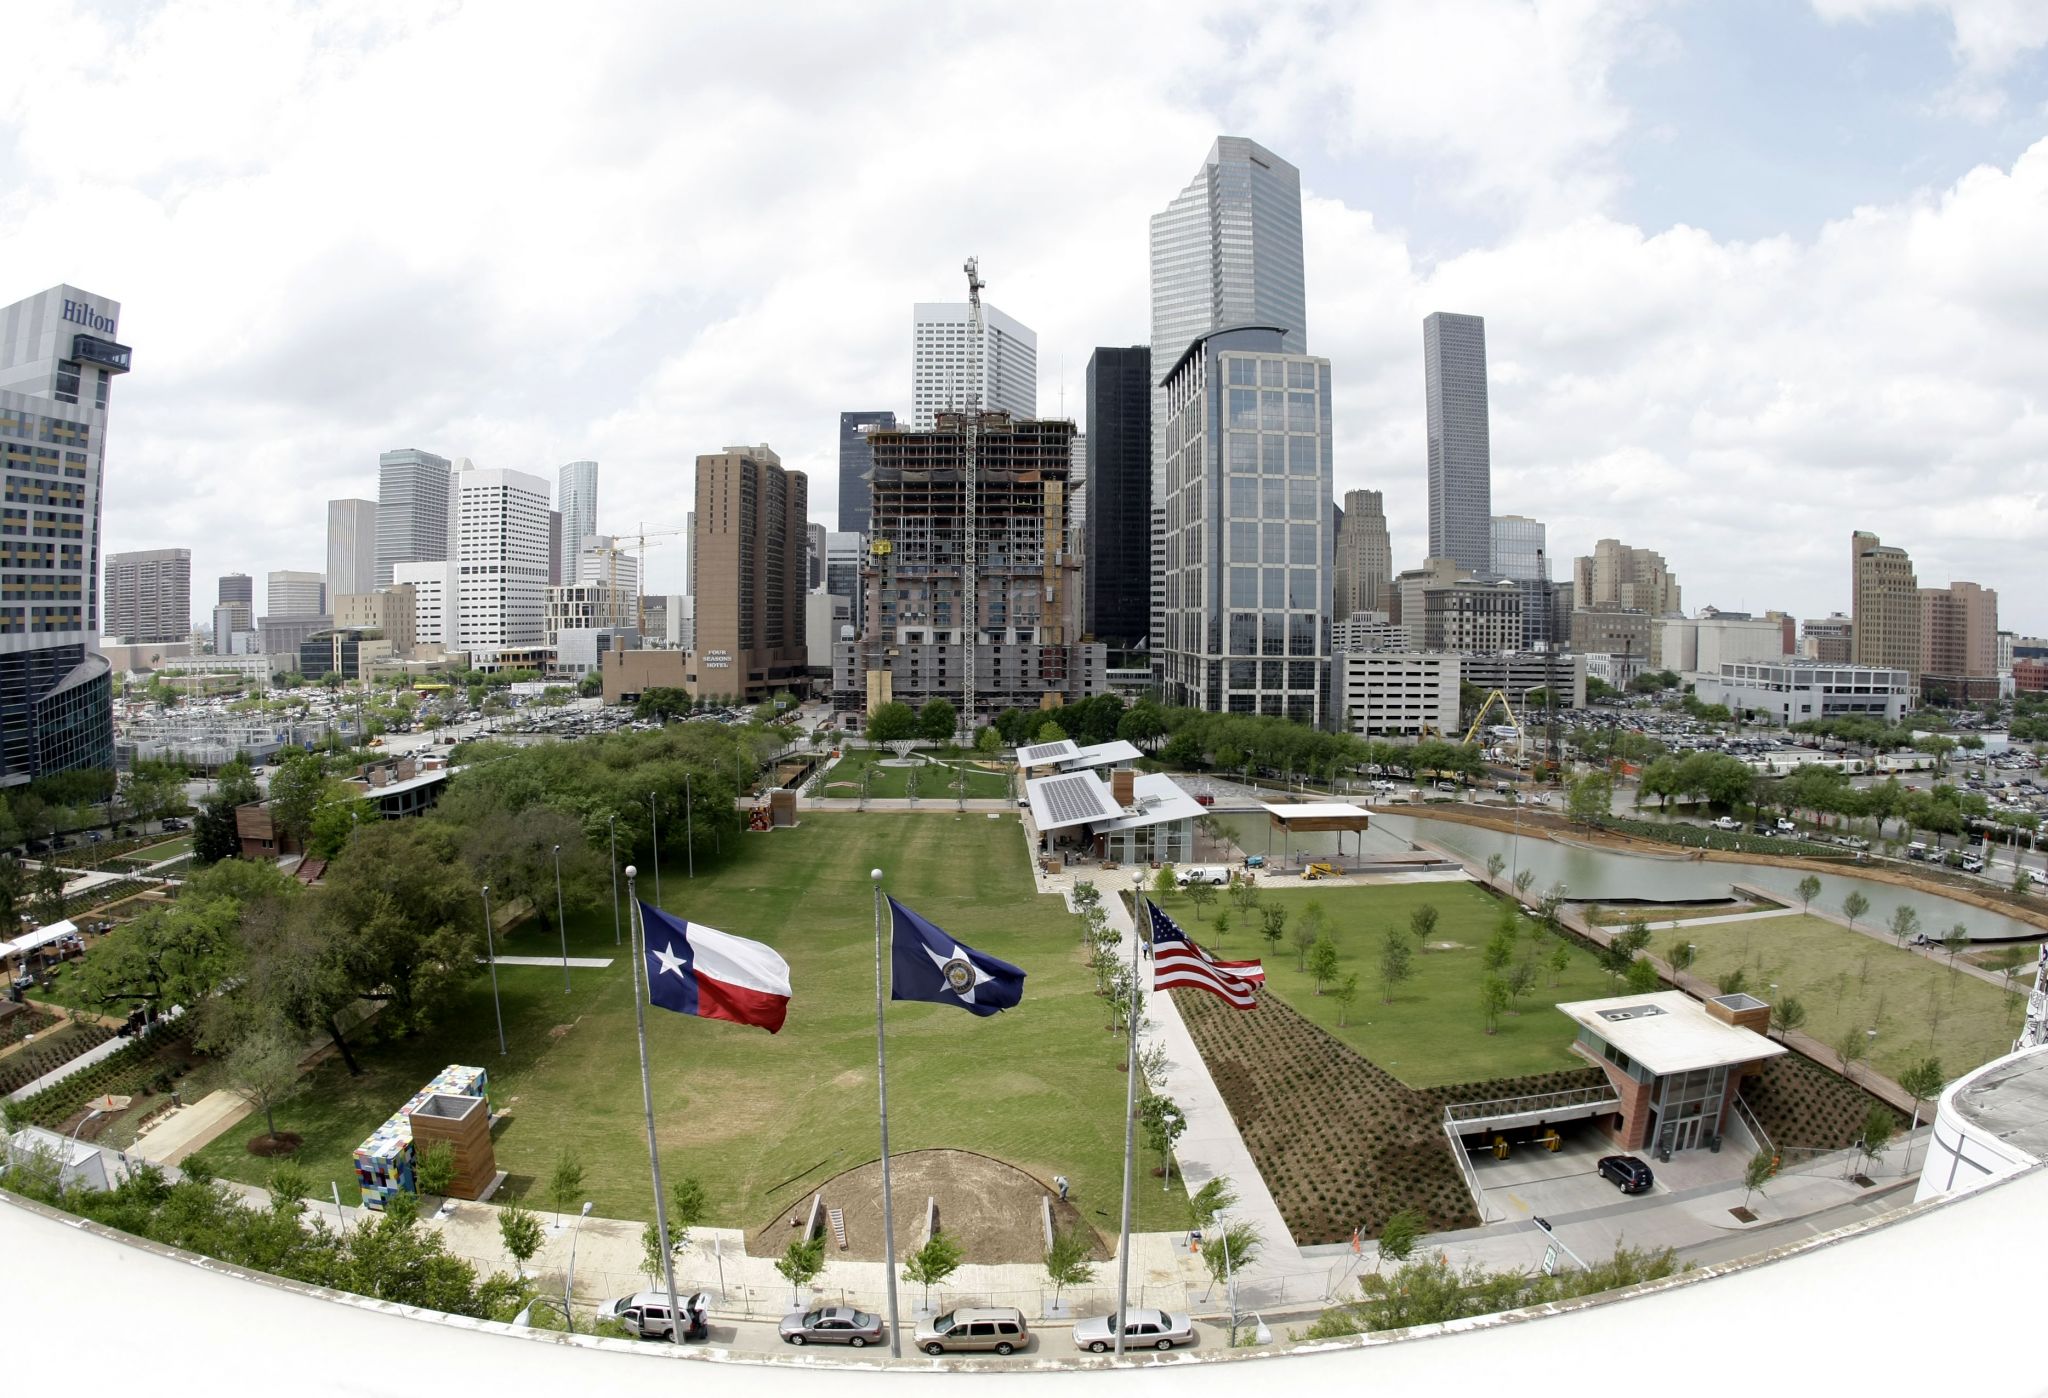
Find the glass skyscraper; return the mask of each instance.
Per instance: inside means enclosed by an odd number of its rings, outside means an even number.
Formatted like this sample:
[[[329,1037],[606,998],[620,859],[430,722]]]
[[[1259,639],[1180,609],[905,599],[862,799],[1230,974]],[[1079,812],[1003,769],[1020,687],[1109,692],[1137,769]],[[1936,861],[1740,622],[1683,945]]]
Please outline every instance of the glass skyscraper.
[[[577,572],[575,561],[580,555],[586,538],[597,534],[598,462],[584,460],[564,464],[558,471],[556,504],[561,516],[561,547],[564,581]]]
[[[1482,579],[1496,576],[1491,555],[1490,461],[1484,321],[1482,317],[1438,312],[1424,320],[1428,495],[1428,556],[1448,559]]]
[[[839,424],[837,533],[865,534],[869,526],[870,504],[870,485],[867,478],[873,462],[867,434],[876,430],[896,430],[896,414],[889,410],[841,411]]]
[[[1085,632],[1118,653],[1144,643],[1150,622],[1150,572],[1152,359],[1146,346],[1095,348],[1086,367],[1086,423],[1089,446],[1088,508],[1083,527],[1083,555],[1086,561]]]
[[[401,449],[380,454],[376,562],[376,586],[391,586],[394,567],[398,564],[447,561],[451,552],[451,464],[447,459],[416,449]]]

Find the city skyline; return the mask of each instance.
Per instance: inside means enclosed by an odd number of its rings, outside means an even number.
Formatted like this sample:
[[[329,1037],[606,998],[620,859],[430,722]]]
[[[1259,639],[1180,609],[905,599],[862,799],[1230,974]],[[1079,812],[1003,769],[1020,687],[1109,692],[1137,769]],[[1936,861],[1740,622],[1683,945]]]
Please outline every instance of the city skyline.
[[[191,547],[200,577],[319,558],[322,500],[376,495],[375,454],[406,446],[545,475],[576,458],[606,462],[606,527],[683,523],[674,484],[696,453],[765,438],[817,484],[813,518],[834,518],[837,413],[849,402],[907,410],[904,306],[952,294],[963,255],[979,255],[990,299],[1039,331],[1039,406],[1079,420],[1081,368],[1094,345],[1141,343],[1149,334],[1141,225],[1220,134],[1249,137],[1301,167],[1312,348],[1336,367],[1335,488],[1383,491],[1397,567],[1420,563],[1426,501],[1415,327],[1429,310],[1454,307],[1488,319],[1495,507],[1546,519],[1556,559],[1618,537],[1663,551],[1696,603],[1821,615],[1848,607],[1838,508],[1854,493],[1857,523],[1910,549],[1923,578],[1997,587],[2008,628],[2048,630],[2048,608],[2025,590],[2028,545],[2044,528],[2044,462],[2025,404],[2048,359],[2031,304],[2048,274],[2028,251],[2048,237],[2042,33],[1833,1],[1745,19],[1746,45],[1811,74],[1823,119],[1760,88],[1754,110],[1733,111],[1737,46],[1696,15],[1653,11],[1557,18],[1506,5],[1460,22],[1371,7],[1275,17],[1288,42],[1260,48],[1223,89],[1213,76],[1227,17],[1196,6],[1149,75],[1107,60],[1144,22],[1087,14],[1003,31],[1027,52],[1057,52],[1079,109],[1112,102],[1129,117],[1117,143],[1065,142],[1072,116],[990,116],[986,156],[997,167],[1085,148],[1056,201],[938,164],[899,174],[943,89],[878,97],[830,70],[854,18],[819,24],[785,60],[812,72],[825,141],[752,151],[746,167],[777,171],[766,187],[714,152],[665,172],[658,138],[622,149],[619,181],[584,175],[579,208],[622,221],[624,253],[572,298],[512,292],[567,255],[584,219],[543,220],[510,243],[498,178],[531,123],[498,91],[436,97],[451,126],[442,156],[402,156],[399,132],[364,101],[410,72],[402,51],[506,45],[505,79],[544,65],[544,45],[518,37],[518,11],[409,17],[390,34],[342,34],[362,60],[348,82],[286,59],[267,82],[239,90],[227,129],[162,97],[199,49],[226,71],[245,71],[249,49],[175,42],[206,31],[203,12],[170,4],[141,27],[40,15],[30,39],[57,58],[0,127],[0,165],[19,197],[0,220],[14,298],[65,282],[118,298],[155,371],[126,383],[106,494],[105,550]],[[699,35],[684,17],[651,17],[612,36],[558,103],[548,149],[567,160],[611,132],[600,91],[643,105],[669,100],[637,76],[650,54],[741,60],[771,42],[763,31]],[[1374,45],[1394,37],[1423,60],[1461,51],[1489,91],[1484,102],[1428,113]],[[466,168],[431,201],[446,246],[423,251],[376,213],[422,188],[445,155]],[[726,228],[648,239],[683,199],[759,209],[744,245]],[[973,61],[909,25],[860,18],[861,32],[946,75]],[[820,201],[901,235],[861,248],[785,212]],[[347,131],[366,154],[316,189],[301,171],[305,145]],[[104,142],[61,132],[57,91],[90,94]],[[204,156],[181,200],[158,177],[196,149]],[[650,563],[650,591],[683,590],[673,550]],[[265,463],[262,493],[220,461]],[[94,220],[85,212],[111,197],[134,216]],[[729,80],[715,79],[690,101],[726,103]],[[301,120],[268,120],[288,100]]]

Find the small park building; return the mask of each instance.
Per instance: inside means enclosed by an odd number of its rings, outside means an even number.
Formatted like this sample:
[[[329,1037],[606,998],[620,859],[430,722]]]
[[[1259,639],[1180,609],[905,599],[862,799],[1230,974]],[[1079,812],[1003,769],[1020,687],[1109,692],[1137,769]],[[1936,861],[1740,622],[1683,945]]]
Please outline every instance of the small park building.
[[[1747,994],[1720,995],[1702,1004],[1681,991],[1664,992],[1558,1004],[1579,1029],[1572,1049],[1605,1072],[1620,1107],[1596,1121],[1622,1150],[1651,1150],[1660,1153],[1718,1147],[1743,1079],[1759,1071],[1763,1061],[1788,1051],[1767,1037],[1770,1005]]]

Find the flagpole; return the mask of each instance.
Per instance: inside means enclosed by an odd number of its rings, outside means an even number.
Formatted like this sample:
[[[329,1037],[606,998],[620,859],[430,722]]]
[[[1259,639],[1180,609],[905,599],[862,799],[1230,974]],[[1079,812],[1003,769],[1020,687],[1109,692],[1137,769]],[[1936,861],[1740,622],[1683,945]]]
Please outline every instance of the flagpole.
[[[645,972],[644,922],[637,897],[637,868],[629,864],[625,870],[632,924],[635,934],[633,979],[640,1066],[658,1240],[661,1251],[671,1324],[670,1343],[683,1344],[684,1319],[679,1313],[673,1263],[673,1253],[666,1224],[665,1198],[656,1140],[644,1012],[646,996],[642,994],[642,977]]]
[[[893,1240],[893,1208],[890,1177],[885,1044],[883,1010],[881,893],[882,869],[871,870],[875,916],[875,968],[878,1090],[879,1098],[881,1165],[890,1346],[892,1358],[901,1358],[895,1252]]]
[[[1127,1067],[1127,1084],[1117,1298],[1114,1327],[1115,1355],[1124,1355],[1126,1319],[1128,1315],[1128,1287],[1133,1185],[1133,1160],[1136,1110],[1136,1083],[1140,1070],[1137,1058],[1137,1028],[1139,1000],[1139,957],[1142,922],[1145,906],[1141,865],[1134,886],[1132,931],[1130,1000],[1127,1009],[1129,1036]]]

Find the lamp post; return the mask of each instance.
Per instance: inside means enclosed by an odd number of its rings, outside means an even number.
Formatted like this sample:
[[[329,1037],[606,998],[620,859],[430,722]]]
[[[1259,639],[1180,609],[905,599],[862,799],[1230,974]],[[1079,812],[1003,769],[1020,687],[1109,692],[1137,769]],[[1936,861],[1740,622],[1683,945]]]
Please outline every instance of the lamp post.
[[[558,931],[560,935],[565,987],[565,995],[571,993],[570,970],[566,940],[566,924],[563,912],[563,902],[560,859],[561,847],[557,843],[553,848],[558,914]]]
[[[593,1206],[592,1201],[585,1201],[582,1205],[577,1225],[573,1226],[571,1246],[566,1274],[563,1298],[565,1322],[570,1333],[574,1333],[572,1299],[576,1246],[582,1220],[589,1216]]]
[[[615,935],[615,946],[621,945],[620,910],[618,895],[618,868],[616,856],[616,813],[608,817],[612,891],[614,907]]]
[[[657,906],[661,905],[658,817],[658,810],[655,793],[650,792],[649,797],[652,846],[652,860],[655,877]]]
[[[487,940],[487,958],[490,969],[494,1006],[501,1056],[506,1056],[507,1050],[503,1026],[496,965],[491,909],[488,884],[484,884],[481,889],[484,912],[484,922]]]
[[[694,845],[693,800],[690,772],[685,772],[686,818],[686,857],[687,877],[694,880]],[[657,881],[659,872],[657,864]]]

